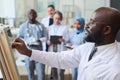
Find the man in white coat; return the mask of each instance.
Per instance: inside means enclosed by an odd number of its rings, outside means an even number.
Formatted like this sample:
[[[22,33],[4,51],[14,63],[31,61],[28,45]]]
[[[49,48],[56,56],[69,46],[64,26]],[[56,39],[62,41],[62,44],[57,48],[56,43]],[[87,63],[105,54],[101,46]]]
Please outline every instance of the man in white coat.
[[[48,16],[43,18],[41,21],[41,23],[46,27],[47,31],[48,29],[53,23],[53,16],[55,12],[55,8],[54,5],[48,5],[47,10]],[[44,49],[46,51],[48,51],[49,45],[48,46],[45,42]],[[51,71],[50,75],[50,79],[54,78],[51,76],[53,76]]]
[[[46,28],[48,31],[49,25],[50,27],[53,23],[53,16],[55,12],[55,9],[54,5],[48,5],[47,9],[48,15],[47,17],[43,18],[41,22]],[[44,50],[48,51],[48,47],[49,47],[45,42]]]
[[[48,17],[43,18],[41,22],[43,24],[45,24],[43,25],[47,28],[51,25],[53,24],[53,16],[55,11],[55,7],[52,5],[48,5],[47,10],[48,13]]]
[[[84,44],[70,51],[64,51],[57,54],[54,52],[49,52],[34,50],[29,50],[25,45],[24,41],[19,38],[15,39],[12,45],[13,48],[15,48],[22,54],[29,56],[31,60],[35,60],[45,64],[47,64],[53,67],[61,68],[62,69],[78,67],[78,76],[77,80],[120,80],[120,54],[117,48],[116,42],[115,39],[117,33],[120,29],[120,11],[117,10],[117,9],[105,7],[101,7],[101,8],[96,9],[94,13],[90,19],[86,26],[86,41],[89,41]]]

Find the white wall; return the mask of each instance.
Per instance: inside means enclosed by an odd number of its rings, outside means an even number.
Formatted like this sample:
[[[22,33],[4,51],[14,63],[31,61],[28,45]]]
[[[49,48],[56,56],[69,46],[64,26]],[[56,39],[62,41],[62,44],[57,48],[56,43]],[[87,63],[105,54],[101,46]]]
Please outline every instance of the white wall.
[[[86,21],[88,21],[93,11],[99,7],[106,6],[110,6],[110,0],[74,0],[76,1],[75,4],[77,5],[74,5],[78,7],[78,11],[79,9],[81,11],[81,15],[85,18]]]
[[[4,13],[4,0],[0,0],[0,17],[2,17],[3,19]]]
[[[15,0],[0,0],[0,17],[5,18],[15,18]]]
[[[15,0],[0,0],[0,18],[4,18],[5,20],[5,24],[9,24],[11,28],[13,26],[14,26],[15,10]]]

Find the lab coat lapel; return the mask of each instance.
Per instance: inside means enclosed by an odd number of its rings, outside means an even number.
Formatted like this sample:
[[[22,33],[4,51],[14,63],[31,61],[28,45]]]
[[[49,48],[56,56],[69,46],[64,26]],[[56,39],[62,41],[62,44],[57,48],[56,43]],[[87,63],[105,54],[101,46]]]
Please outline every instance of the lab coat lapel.
[[[94,57],[84,65],[85,68],[91,65],[97,63],[101,63],[99,64],[104,63],[106,64],[116,55],[117,51],[115,47],[111,47],[110,49],[106,50],[105,49],[102,53],[101,51],[101,54],[99,54]],[[112,53],[111,51],[112,49]]]
[[[86,68],[93,64],[97,63],[101,63],[102,61],[102,59],[100,58],[94,58],[92,59],[85,64],[83,68]]]

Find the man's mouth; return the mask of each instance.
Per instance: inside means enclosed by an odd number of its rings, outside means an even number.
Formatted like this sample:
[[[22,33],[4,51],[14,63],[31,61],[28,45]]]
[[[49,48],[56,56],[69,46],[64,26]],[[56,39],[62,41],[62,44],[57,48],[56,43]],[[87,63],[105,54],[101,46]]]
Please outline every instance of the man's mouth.
[[[90,30],[86,29],[85,30],[85,35],[87,36],[92,32]]]

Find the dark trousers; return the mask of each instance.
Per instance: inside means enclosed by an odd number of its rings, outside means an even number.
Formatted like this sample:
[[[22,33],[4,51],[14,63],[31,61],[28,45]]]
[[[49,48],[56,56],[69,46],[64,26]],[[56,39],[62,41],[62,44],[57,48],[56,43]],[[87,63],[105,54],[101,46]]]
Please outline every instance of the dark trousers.
[[[50,80],[64,80],[64,71],[66,70],[63,69],[51,68]],[[53,46],[53,52],[57,52],[58,51],[57,48],[58,48],[57,45],[58,44],[54,45]]]

